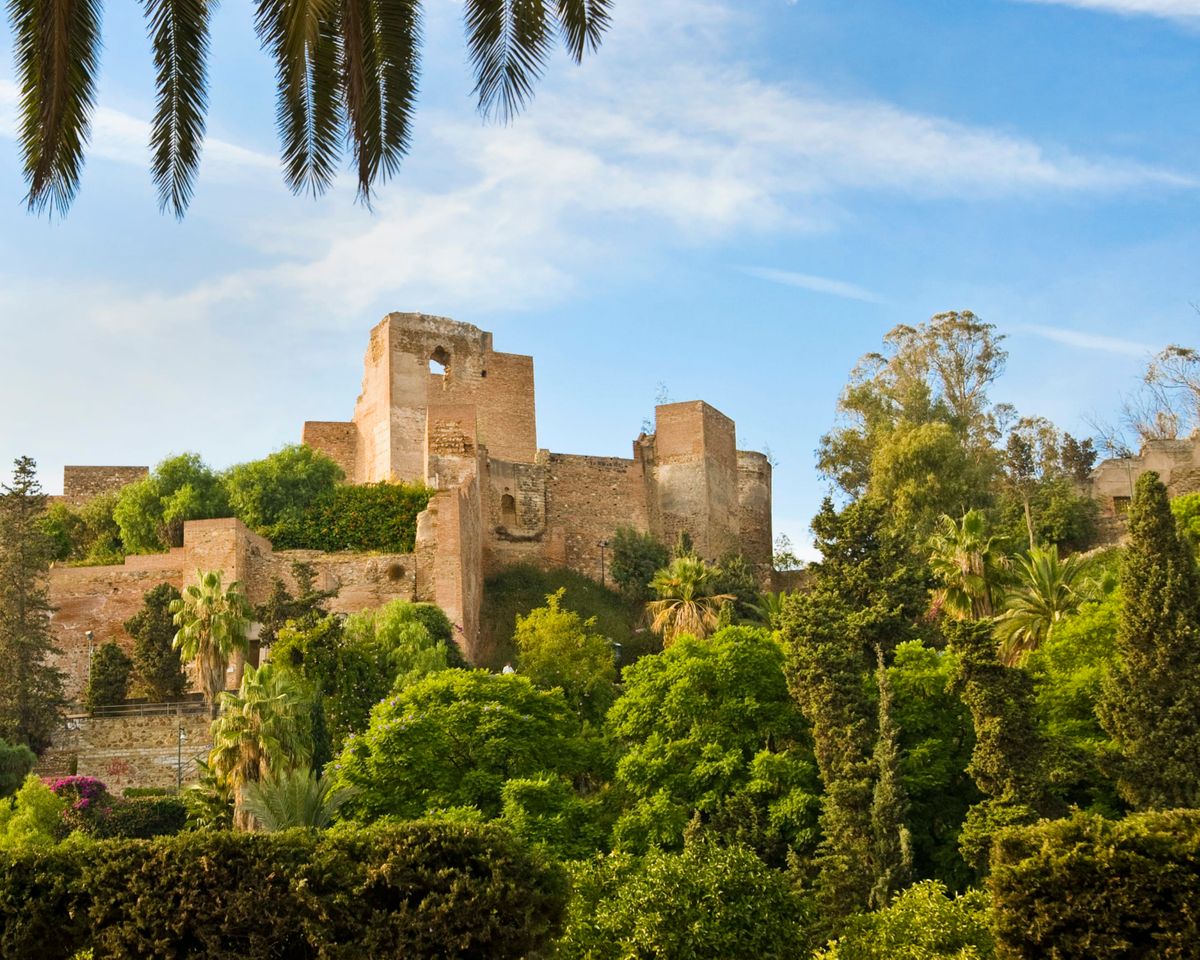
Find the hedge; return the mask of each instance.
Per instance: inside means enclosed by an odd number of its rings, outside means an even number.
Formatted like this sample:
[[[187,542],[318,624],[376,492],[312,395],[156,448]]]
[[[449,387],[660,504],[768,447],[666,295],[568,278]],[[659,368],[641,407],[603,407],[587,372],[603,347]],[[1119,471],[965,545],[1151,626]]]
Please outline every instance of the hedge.
[[[149,796],[127,797],[116,800],[103,816],[96,818],[88,832],[98,838],[148,839],[175,834],[184,828],[187,818],[187,807],[178,796]]]
[[[334,960],[368,957],[443,958],[518,958],[546,949],[559,930],[567,897],[566,878],[497,827],[478,824],[415,822],[363,828],[339,828],[322,834],[301,830],[270,834],[200,831],[154,840],[112,840],[67,843],[47,850],[0,854],[0,957],[66,960],[81,950],[93,949],[96,956],[146,956],[252,960],[283,957]]]
[[[1100,957],[1110,960],[1178,960],[1195,956],[1200,938],[1200,810],[1180,810],[1133,815],[1114,822],[1093,814],[1078,813],[1070,818],[1008,831],[997,840],[989,886],[992,894],[997,938],[997,956],[1006,960],[1090,960]]]
[[[411,553],[415,546],[417,515],[425,509],[434,491],[422,485],[381,482],[376,484],[342,485],[299,512],[288,516],[273,526],[262,530],[276,549],[300,548],[327,551],[351,550],[396,553]]]

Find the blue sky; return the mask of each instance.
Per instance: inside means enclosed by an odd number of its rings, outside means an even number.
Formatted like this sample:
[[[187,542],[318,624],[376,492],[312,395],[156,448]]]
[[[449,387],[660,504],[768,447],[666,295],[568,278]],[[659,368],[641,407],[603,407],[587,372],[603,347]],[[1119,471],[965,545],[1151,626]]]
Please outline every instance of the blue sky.
[[[358,388],[367,330],[389,309],[448,315],[494,331],[497,349],[536,355],[540,445],[561,452],[625,455],[663,383],[673,400],[704,398],[737,420],[740,442],[775,454],[775,527],[799,543],[825,489],[812,456],[852,364],[896,323],[916,323],[943,309],[971,309],[1007,334],[1011,359],[994,395],[1085,434],[1087,414],[1109,412],[1137,379],[1149,353],[1174,340],[1200,345],[1200,160],[1200,0],[615,0],[615,24],[600,54],[579,68],[557,57],[529,110],[509,126],[483,125],[473,110],[458,2],[427,0],[423,96],[412,156],[398,178],[380,191],[373,213],[356,205],[348,178],[320,201],[291,197],[278,176],[271,67],[254,40],[248,3],[228,0],[215,15],[209,136],[195,200],[184,223],[158,213],[147,169],[146,122],[152,107],[152,73],[138,5],[109,3],[94,141],[79,199],[64,222],[25,214],[13,127],[15,97],[7,34],[0,59],[0,270],[0,458],[35,455],[51,492],[60,488],[63,463],[154,463],[172,451],[197,450],[218,467],[297,441],[303,419],[348,419]]]

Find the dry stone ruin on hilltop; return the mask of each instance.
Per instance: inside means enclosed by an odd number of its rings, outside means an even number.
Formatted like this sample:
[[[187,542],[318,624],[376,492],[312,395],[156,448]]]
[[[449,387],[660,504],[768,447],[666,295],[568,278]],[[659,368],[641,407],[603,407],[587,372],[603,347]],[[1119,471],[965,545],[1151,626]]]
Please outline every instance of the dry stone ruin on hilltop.
[[[622,525],[649,532],[669,544],[682,529],[690,532],[699,554],[713,559],[735,550],[766,573],[771,561],[771,466],[765,454],[736,450],[734,422],[702,400],[657,406],[655,432],[635,439],[631,458],[554,454],[537,446],[532,357],[495,352],[491,333],[443,317],[394,313],[371,330],[360,394],[349,422],[306,422],[302,440],[336,460],[350,482],[423,481],[437,492],[419,518],[413,555],[330,554],[296,550],[278,551],[235,518],[186,522],[182,546],[163,554],[129,557],[122,566],[56,567],[50,574],[55,627],[70,697],[78,698],[86,681],[90,649],[112,638],[129,646],[121,624],[137,610],[146,591],[164,580],[180,588],[201,570],[224,569],[227,580],[240,579],[252,603],[266,600],[275,577],[290,582],[292,562],[303,559],[315,568],[318,588],[340,588],[332,609],[351,612],[399,598],[435,602],[461,630],[459,640],[469,658],[478,658],[479,618],[484,576],[515,562],[568,567],[600,580],[602,544]],[[76,503],[144,476],[145,467],[66,467],[63,497]]]

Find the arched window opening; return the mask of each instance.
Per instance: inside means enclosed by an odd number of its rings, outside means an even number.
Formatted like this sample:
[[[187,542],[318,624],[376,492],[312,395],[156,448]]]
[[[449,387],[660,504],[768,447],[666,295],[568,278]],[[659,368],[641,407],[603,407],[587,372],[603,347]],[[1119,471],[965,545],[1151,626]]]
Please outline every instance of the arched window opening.
[[[503,523],[507,527],[515,526],[516,521],[516,506],[514,497],[510,494],[505,493],[501,499],[501,515]]]
[[[450,354],[444,347],[439,346],[432,352],[429,362],[429,370],[431,374],[442,376],[448,380],[451,372],[450,361]]]

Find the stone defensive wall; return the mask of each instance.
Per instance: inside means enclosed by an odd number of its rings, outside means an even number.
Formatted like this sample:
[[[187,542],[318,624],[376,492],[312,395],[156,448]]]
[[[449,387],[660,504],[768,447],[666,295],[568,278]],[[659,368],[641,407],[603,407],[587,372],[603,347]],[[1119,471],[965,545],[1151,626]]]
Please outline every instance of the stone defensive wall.
[[[198,579],[198,571],[223,570],[225,583],[240,581],[250,602],[258,604],[268,599],[277,578],[294,590],[293,562],[302,561],[312,565],[318,589],[339,591],[328,607],[335,612],[354,612],[398,599],[416,599],[416,566],[414,554],[327,553],[299,550],[273,551],[270,542],[248,530],[238,519],[188,521],[184,526],[184,545],[162,554],[128,557],[123,565],[80,567],[56,566],[50,570],[49,590],[51,603],[55,608],[51,621],[59,651],[54,662],[66,675],[66,692],[69,700],[80,700],[87,681],[91,653],[106,641],[114,640],[130,653],[133,643],[122,624],[140,609],[144,594],[162,582],[180,589]]]
[[[206,759],[211,746],[210,719],[202,704],[186,702],[178,705],[158,705],[148,708],[133,705],[118,712],[96,716],[78,715],[69,717],[40,761],[36,771],[43,775],[63,776],[71,772],[100,779],[117,796],[127,787],[154,787],[172,790],[179,784],[185,786],[199,779],[197,758]]]
[[[1102,517],[1123,517],[1132,497],[1138,478],[1150,471],[1157,472],[1172,497],[1200,491],[1200,435],[1194,434],[1190,438],[1146,441],[1137,456],[1109,459],[1099,464],[1091,475],[1091,494],[1099,505]]]

